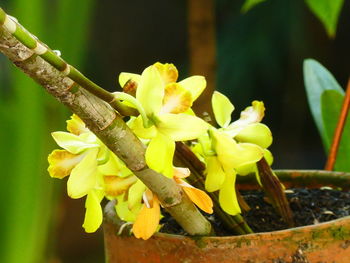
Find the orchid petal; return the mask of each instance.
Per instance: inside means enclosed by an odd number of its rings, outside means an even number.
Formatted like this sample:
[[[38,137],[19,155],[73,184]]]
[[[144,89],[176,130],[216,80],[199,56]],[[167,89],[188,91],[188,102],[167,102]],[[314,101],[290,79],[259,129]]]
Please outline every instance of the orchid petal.
[[[145,204],[142,207],[133,225],[133,232],[136,238],[141,238],[145,240],[149,239],[156,231],[158,227],[160,218],[160,206],[157,197],[154,197],[153,204],[152,208],[147,208]]]
[[[236,136],[239,131],[248,125],[253,123],[257,123],[261,121],[264,116],[265,109],[264,104],[263,102],[259,101],[253,101],[251,106],[247,107],[244,111],[241,112],[240,119],[232,123],[228,126],[226,130],[232,137]]]
[[[159,116],[160,122],[157,126],[158,131],[169,137],[175,141],[183,141],[195,139],[201,135],[206,132],[209,126],[206,122],[199,118],[194,116],[189,115],[182,113],[178,114],[164,114]]]
[[[97,161],[96,159],[98,151],[97,149],[93,149],[88,152],[84,158],[72,171],[67,183],[67,188],[68,194],[71,198],[75,199],[80,198],[87,194],[92,189],[95,187],[97,179]]]
[[[231,121],[231,115],[234,109],[233,105],[227,97],[221,93],[216,91],[214,91],[212,98],[212,106],[216,121],[220,126],[221,127],[227,127]]]
[[[173,159],[175,148],[175,143],[170,138],[166,136],[161,133],[158,133],[157,136],[152,139],[151,140],[147,148],[145,156],[146,162],[149,167],[150,168],[170,178],[174,177],[173,176]]]
[[[109,160],[111,152],[102,142],[101,143],[98,155],[97,157],[98,165],[102,165],[106,164]]]
[[[185,79],[177,83],[190,92],[192,96],[192,102],[196,100],[198,98],[205,88],[207,83],[206,82],[205,78],[202,76],[192,76],[190,77]]]
[[[142,75],[131,73],[123,72],[119,74],[119,76],[118,80],[121,87],[123,88],[126,83],[130,80],[132,80],[138,83],[140,82],[141,76]]]
[[[141,180],[139,180],[129,188],[128,195],[128,205],[129,209],[132,209],[136,204],[141,203],[142,197],[146,189],[146,187]]]
[[[75,114],[73,114],[70,119],[66,121],[67,125],[67,130],[71,133],[77,135],[79,135],[83,133],[90,132],[90,131],[86,126],[84,122]]]
[[[268,164],[269,165],[271,166],[274,160],[274,158],[272,154],[268,149],[264,149],[264,157]]]
[[[127,123],[130,128],[138,137],[146,139],[150,139],[156,136],[157,132],[157,130],[155,126],[152,126],[148,128],[145,128],[143,124],[143,120],[141,116],[136,117],[138,118],[133,118]]]
[[[225,173],[232,173],[235,168],[248,164],[255,163],[260,160],[263,156],[263,149],[255,144],[243,143],[236,143],[235,140],[230,137],[226,134],[222,132],[218,131],[213,131],[213,138],[214,142],[215,150],[218,156],[218,158],[224,169]]]
[[[87,196],[85,204],[86,210],[85,217],[83,225],[83,227],[87,233],[92,233],[96,231],[100,226],[102,224],[103,216],[102,209],[100,203],[103,198],[103,192],[92,191],[91,190]]]
[[[190,176],[190,169],[182,167],[174,167],[174,177],[181,178],[185,178],[189,176]]]
[[[90,140],[87,143],[87,137],[85,137],[90,135],[86,133],[85,133],[78,136],[70,133],[64,132],[54,132],[53,131],[52,136],[58,145],[69,152],[73,154],[78,154],[87,149],[92,148],[99,147],[99,144],[95,143],[91,143]]]
[[[126,177],[134,174],[129,170],[125,165],[114,153],[110,152],[110,156],[108,162],[102,165],[99,165],[98,168],[99,172],[104,175],[108,175],[110,176],[112,175],[120,177]]]
[[[209,192],[213,192],[219,190],[225,180],[225,174],[219,161],[216,156],[211,156],[206,159],[207,166],[206,169],[205,189]]]
[[[163,100],[163,105],[160,114],[169,113],[175,113],[173,114],[186,112],[192,105],[192,98],[190,92],[181,87],[178,83],[169,83],[165,88],[165,92]]]
[[[70,174],[73,168],[84,158],[85,154],[82,154],[78,155],[72,154],[65,150],[54,150],[48,157],[49,166],[48,170],[51,177],[61,179]]]
[[[258,145],[263,148],[268,148],[272,143],[273,137],[272,139],[272,134],[269,128],[265,125],[261,123],[254,123],[248,125],[244,128],[234,137],[237,141],[241,142],[245,142],[252,143]]]
[[[237,175],[238,174],[242,176],[244,176],[255,172],[257,168],[256,163],[248,163],[250,164],[243,165],[236,168]]]
[[[125,196],[123,195],[117,197],[117,203],[115,207],[117,215],[121,218],[120,219],[127,222],[134,222],[136,219],[137,215],[139,212],[142,206],[142,203],[140,202],[135,204],[132,209],[129,209],[128,204],[128,202],[124,200]]]
[[[155,66],[150,66],[143,71],[139,85],[136,91],[136,99],[140,102],[144,109],[146,113],[149,117],[156,115],[160,112],[164,95],[164,87],[163,82],[159,73]]]
[[[191,187],[182,186],[182,188],[191,201],[198,207],[205,212],[211,214],[213,213],[213,203],[210,197],[203,191],[199,189],[195,188],[191,186]]]
[[[241,210],[238,203],[236,194],[235,185],[236,176],[235,173],[231,173],[233,174],[226,174],[226,179],[219,193],[219,201],[220,205],[225,212],[231,215],[237,215],[237,214],[241,213]]]
[[[125,192],[129,189],[132,184],[136,183],[137,179],[137,177],[133,175],[131,176],[122,178],[117,176],[105,176],[103,177],[104,181],[104,188],[106,195],[111,197],[115,197]]]
[[[154,65],[157,69],[160,74],[164,84],[167,85],[165,84],[176,82],[178,77],[178,71],[176,67],[172,64],[167,63],[163,64],[159,62],[156,62]]]

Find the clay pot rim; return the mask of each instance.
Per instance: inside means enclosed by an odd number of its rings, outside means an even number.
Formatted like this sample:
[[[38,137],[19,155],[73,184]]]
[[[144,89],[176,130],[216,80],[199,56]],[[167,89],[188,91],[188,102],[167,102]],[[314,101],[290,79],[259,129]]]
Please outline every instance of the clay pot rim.
[[[281,230],[277,230],[269,232],[261,232],[248,234],[244,235],[226,236],[192,236],[173,234],[164,233],[158,232],[153,235],[150,239],[157,238],[164,238],[168,239],[170,238],[179,239],[194,240],[199,238],[204,241],[222,241],[229,240],[231,241],[243,239],[251,239],[271,238],[275,236],[287,235],[289,233],[295,233],[309,231],[307,232],[318,231],[324,229],[335,223],[341,223],[350,220],[350,215],[344,217],[316,224],[297,227],[289,228]],[[338,172],[319,170],[274,170],[278,174],[283,173],[287,173],[296,174],[297,177],[314,172],[326,177],[330,176],[339,177],[339,176],[346,177],[350,181],[350,173],[342,172]],[[117,220],[115,218],[114,202],[110,201],[105,207],[104,212],[104,220],[112,223],[120,227],[123,221]],[[332,179],[332,184],[325,184],[322,186],[337,186]]]
[[[243,238],[248,239],[261,239],[268,236],[270,238],[273,236],[280,236],[291,232],[293,233],[309,231],[312,232],[313,230],[318,231],[321,229],[326,228],[330,225],[336,223],[341,223],[344,221],[350,221],[350,216],[346,216],[341,218],[332,220],[325,222],[316,224],[297,227],[289,228],[281,230],[277,230],[269,232],[261,232],[242,235],[228,236],[192,236],[173,234],[158,232],[153,235],[154,237],[167,238],[178,238],[176,239],[183,238],[190,239],[192,240],[197,238],[201,238],[201,240],[206,240],[210,241],[221,240],[223,241],[228,240],[234,241],[236,239],[238,240]]]

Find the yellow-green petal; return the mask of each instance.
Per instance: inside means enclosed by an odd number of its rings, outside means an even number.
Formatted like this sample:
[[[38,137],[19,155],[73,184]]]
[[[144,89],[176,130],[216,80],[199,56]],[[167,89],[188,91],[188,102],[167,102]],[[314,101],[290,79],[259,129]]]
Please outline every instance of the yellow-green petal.
[[[271,166],[274,160],[274,158],[272,154],[268,149],[264,149],[264,157],[269,165]]]
[[[154,65],[157,69],[159,73],[160,74],[164,84],[173,83],[177,81],[178,75],[178,71],[176,67],[173,64],[169,63],[165,63],[165,64],[158,62],[157,61]]]
[[[163,101],[163,103],[160,114],[169,113],[174,113],[174,114],[187,112],[186,111],[192,106],[192,98],[190,92],[183,88],[177,83],[170,83],[166,85],[165,90]]]
[[[158,131],[169,137],[175,141],[183,141],[195,139],[206,132],[209,127],[208,123],[197,117],[189,115],[184,113],[178,114],[164,114],[159,116],[160,123],[157,124]]]
[[[104,176],[103,178],[105,195],[109,197],[115,197],[121,194],[126,192],[130,187],[133,184],[138,180],[136,176],[132,175],[128,177],[108,176]]]
[[[165,135],[159,132],[156,137],[151,140],[147,148],[145,157],[147,165],[152,169],[172,179],[173,173],[173,159],[175,148],[175,142]]]
[[[143,124],[143,120],[141,116],[139,116],[135,118],[131,118],[131,119],[127,124],[134,133],[139,137],[145,139],[150,139],[156,136],[157,132],[157,130],[155,126],[152,126],[148,128],[145,128]]]
[[[91,137],[88,133],[81,134],[80,136],[73,134],[65,132],[53,132],[51,135],[59,146],[71,153],[74,154],[78,154],[85,150],[90,148],[99,147],[99,144],[95,143],[92,142]]]
[[[272,134],[269,128],[265,125],[261,123],[254,123],[248,125],[244,128],[234,137],[237,141],[242,142],[246,142],[256,144],[263,148],[268,148],[272,143],[273,139]]]
[[[216,121],[220,126],[221,127],[227,127],[231,121],[231,115],[234,109],[233,105],[227,97],[221,93],[216,91],[214,91],[211,102]]]
[[[86,132],[90,132],[90,131],[86,126],[84,122],[75,114],[73,114],[70,119],[66,121],[67,125],[67,130],[71,133],[77,135],[79,135]]]
[[[263,149],[255,144],[245,143],[236,143],[236,141],[223,132],[217,131],[212,132],[214,143],[214,147],[217,154],[218,158],[224,169],[225,173],[232,173],[234,169],[244,165],[255,163],[263,157]]]
[[[120,195],[122,196],[117,197],[117,202],[116,207],[115,205],[117,215],[124,221],[129,222],[134,222],[142,206],[142,203],[140,202],[135,204],[135,206],[131,209],[128,208],[128,202],[124,200],[125,196],[124,195]]]
[[[240,115],[240,119],[230,124],[225,130],[233,137],[243,128],[250,124],[259,122],[263,119],[265,110],[264,103],[260,101],[253,101],[251,106],[247,107],[244,111],[242,111]]]
[[[145,193],[146,187],[141,180],[139,180],[129,188],[128,195],[128,205],[129,209],[131,209],[141,202],[144,191]]]
[[[69,175],[74,167],[84,158],[85,154],[85,153],[80,154],[78,155],[72,154],[69,152],[65,150],[54,150],[48,157],[49,166],[48,171],[51,177],[61,179]]]
[[[243,165],[236,168],[236,171],[238,175],[244,176],[255,172],[257,168],[256,167],[256,163],[252,163],[244,165]]]
[[[103,197],[103,192],[102,194],[97,192],[98,191],[90,191],[87,197],[85,204],[86,211],[84,220],[83,227],[87,233],[92,233],[96,231],[100,226],[102,224],[103,216],[102,209],[100,203]]]
[[[192,97],[192,102],[196,100],[198,98],[205,88],[207,83],[206,82],[205,78],[202,76],[192,76],[190,77],[185,79],[177,83],[190,92]]]
[[[233,174],[226,174],[226,179],[219,193],[219,201],[220,205],[225,212],[231,215],[236,215],[242,212],[241,211],[241,210],[238,203],[235,188],[235,184],[236,176],[233,172]]]
[[[132,80],[138,83],[140,82],[141,76],[142,75],[131,73],[123,72],[119,74],[119,76],[118,80],[121,87],[122,89],[126,83],[127,82],[131,79]]]
[[[213,156],[206,158],[206,163],[207,165],[206,170],[205,189],[209,192],[213,192],[219,190],[225,180],[225,174],[221,166],[221,165],[216,156]]]
[[[75,199],[83,197],[95,187],[97,180],[97,155],[98,149],[91,149],[87,154],[83,160],[73,169],[67,183],[67,192],[70,197]]]
[[[149,66],[143,71],[139,85],[136,91],[136,99],[140,102],[144,109],[146,113],[146,115],[150,117],[159,113],[161,109],[164,95],[164,85],[160,75],[156,67],[154,66]]]
[[[125,165],[114,153],[110,152],[110,155],[108,160],[107,163],[98,166],[98,169],[101,174],[106,175],[114,175],[120,177],[126,177],[134,174],[125,166]]]

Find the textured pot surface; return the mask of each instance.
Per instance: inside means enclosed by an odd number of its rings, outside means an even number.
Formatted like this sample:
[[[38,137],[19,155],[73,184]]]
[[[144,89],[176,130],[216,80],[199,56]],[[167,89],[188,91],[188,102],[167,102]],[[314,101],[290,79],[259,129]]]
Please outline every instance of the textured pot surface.
[[[106,208],[104,227],[106,256],[108,263],[163,263],[230,263],[237,262],[254,263],[302,263],[306,262],[315,263],[350,263],[350,217],[346,217],[325,223],[279,231],[238,236],[226,237],[188,237],[158,233],[146,241],[137,239],[132,236],[118,236],[119,225],[114,216],[112,205]]]

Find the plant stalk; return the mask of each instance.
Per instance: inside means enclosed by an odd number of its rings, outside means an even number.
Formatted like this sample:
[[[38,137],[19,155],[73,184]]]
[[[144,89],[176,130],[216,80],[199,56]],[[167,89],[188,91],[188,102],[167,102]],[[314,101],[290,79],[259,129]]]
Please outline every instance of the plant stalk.
[[[325,170],[330,171],[332,171],[334,168],[340,143],[342,136],[342,135],[346,122],[349,111],[350,105],[350,80],[349,78],[346,91],[343,104],[335,131],[332,143],[328,157],[325,167]]]
[[[277,176],[273,172],[271,168],[264,157],[257,162],[257,166],[259,175],[263,190],[264,190],[267,196],[271,202],[273,207],[277,210],[289,227],[293,227],[294,225],[293,215],[291,210],[286,196],[282,185]]]
[[[129,116],[137,114],[136,110],[130,107],[126,106],[117,100],[115,98],[111,93],[105,90],[96,84],[85,76],[75,68],[62,59],[59,55],[31,34],[11,17],[7,15],[0,6],[0,26],[4,27],[7,31],[11,33],[17,40],[29,49],[33,51],[33,53],[39,56],[52,66],[74,81],[82,87],[101,99],[107,102],[122,115]]]

